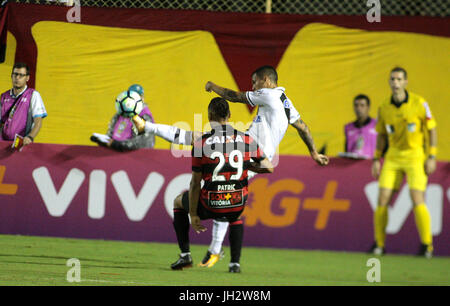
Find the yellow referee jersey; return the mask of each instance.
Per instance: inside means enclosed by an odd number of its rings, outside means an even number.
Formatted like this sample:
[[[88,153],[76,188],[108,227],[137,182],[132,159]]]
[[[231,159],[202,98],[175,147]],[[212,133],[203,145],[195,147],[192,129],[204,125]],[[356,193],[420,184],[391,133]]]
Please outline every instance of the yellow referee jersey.
[[[414,157],[423,156],[425,146],[424,139],[428,139],[427,131],[436,127],[436,123],[432,115],[429,107],[424,98],[416,94],[410,92],[406,92],[406,99],[399,105],[394,104],[392,97],[388,99],[379,107],[378,114],[378,119],[376,127],[376,131],[380,134],[387,134],[389,146],[387,157],[400,154]]]

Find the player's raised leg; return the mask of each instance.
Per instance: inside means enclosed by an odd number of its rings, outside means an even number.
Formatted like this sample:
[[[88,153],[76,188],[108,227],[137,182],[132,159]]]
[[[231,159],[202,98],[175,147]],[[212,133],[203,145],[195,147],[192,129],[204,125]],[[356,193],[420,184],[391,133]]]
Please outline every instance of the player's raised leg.
[[[132,119],[139,132],[145,131],[147,133],[152,133],[172,143],[176,144],[187,145],[191,145],[193,140],[193,132],[184,130],[177,127],[168,125],[162,124],[153,123],[149,121],[146,121],[139,116],[134,116]]]
[[[193,262],[190,251],[189,238],[189,224],[188,211],[184,208],[183,203],[183,196],[187,200],[186,191],[183,195],[179,195],[174,201],[174,219],[173,224],[175,231],[178,243],[181,253],[178,260],[171,265],[171,269],[175,270],[179,270],[185,268],[192,267]]]

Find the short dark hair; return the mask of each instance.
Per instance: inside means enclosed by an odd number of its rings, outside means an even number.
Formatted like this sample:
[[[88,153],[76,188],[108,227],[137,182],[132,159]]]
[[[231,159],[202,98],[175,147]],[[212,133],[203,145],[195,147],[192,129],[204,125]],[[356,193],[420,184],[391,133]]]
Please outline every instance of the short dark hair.
[[[220,97],[214,97],[210,102],[208,108],[208,112],[212,115],[213,119],[227,119],[230,114],[230,111],[228,102],[224,99]]]
[[[18,63],[15,63],[12,69],[12,73],[14,70],[14,69],[19,68],[17,69],[24,68],[26,69],[26,74],[29,75],[30,71],[30,70],[29,66],[25,63],[21,62],[16,62]]]
[[[274,67],[267,65],[264,66],[260,67],[253,72],[252,75],[252,77],[255,73],[259,79],[263,79],[266,75],[272,82],[277,83],[278,81],[278,75],[276,70]]]
[[[357,100],[362,99],[366,100],[368,106],[370,106],[370,100],[368,96],[364,94],[358,94],[353,100],[354,103]]]
[[[398,66],[394,67],[391,71],[391,73],[396,72],[403,72],[405,80],[407,79],[407,73],[405,69],[401,67]]]

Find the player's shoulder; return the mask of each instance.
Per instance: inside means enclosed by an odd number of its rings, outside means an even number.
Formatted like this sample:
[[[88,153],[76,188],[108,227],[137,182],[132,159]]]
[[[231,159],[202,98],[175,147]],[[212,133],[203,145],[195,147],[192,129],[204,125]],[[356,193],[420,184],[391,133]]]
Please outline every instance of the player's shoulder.
[[[274,88],[263,88],[253,91],[252,92],[254,96],[258,96],[261,97],[265,96],[269,97],[274,96],[278,96],[283,93],[285,89],[282,87],[278,87]]]
[[[204,145],[206,140],[213,135],[212,134],[211,132],[204,132],[200,137],[200,135],[196,138],[194,138],[194,147],[199,147]]]
[[[383,114],[388,113],[390,113],[392,110],[391,96],[390,96],[386,98],[380,103],[380,104],[378,108],[378,116],[383,116]]]
[[[213,136],[213,131],[210,131],[203,133],[201,137],[197,139],[203,142],[210,137]]]
[[[424,102],[425,103],[426,103],[426,99],[422,96],[418,94],[412,92],[408,92],[409,98],[411,102],[411,103],[422,106]]]
[[[382,100],[382,101],[379,106],[379,109],[382,109],[390,106],[391,104],[391,102],[392,96],[389,96]]]

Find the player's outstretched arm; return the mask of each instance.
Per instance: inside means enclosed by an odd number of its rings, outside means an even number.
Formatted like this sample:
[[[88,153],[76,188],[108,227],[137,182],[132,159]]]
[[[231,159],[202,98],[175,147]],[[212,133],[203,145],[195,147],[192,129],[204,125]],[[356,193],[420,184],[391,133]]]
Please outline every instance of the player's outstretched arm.
[[[200,132],[187,131],[183,129],[173,126],[162,124],[153,123],[148,120],[146,121],[142,118],[136,114],[132,119],[137,128],[139,132],[145,131],[147,133],[152,133],[170,142],[175,144],[188,145],[193,145],[194,140],[201,136]]]
[[[271,162],[266,158],[259,162],[251,161],[248,170],[258,173],[272,173],[274,172],[274,168]]]
[[[191,219],[191,223],[194,230],[198,233],[206,231],[206,227],[203,226],[199,217],[197,214],[197,209],[200,195],[201,187],[202,173],[194,171],[192,173],[192,178],[190,183],[189,196],[189,212]]]
[[[210,81],[208,81],[205,86],[205,91],[209,92],[213,91],[214,92],[223,98],[231,102],[243,103],[247,104],[248,102],[245,92],[237,92],[233,90],[221,87]]]
[[[292,124],[291,124],[297,131],[299,135],[308,148],[309,151],[311,156],[316,162],[318,164],[322,166],[328,165],[329,161],[328,157],[322,154],[319,154],[316,149],[315,146],[312,136],[308,127],[301,119],[299,119]]]

